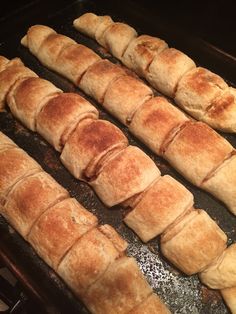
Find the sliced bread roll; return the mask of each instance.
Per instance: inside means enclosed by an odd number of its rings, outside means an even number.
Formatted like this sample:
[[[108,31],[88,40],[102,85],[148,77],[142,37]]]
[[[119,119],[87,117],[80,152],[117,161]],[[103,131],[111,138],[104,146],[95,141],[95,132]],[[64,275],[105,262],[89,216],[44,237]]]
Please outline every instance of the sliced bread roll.
[[[98,112],[96,108],[89,103],[86,99],[82,97],[78,94],[72,93],[62,93],[50,99],[40,112],[37,117],[37,129],[38,133],[42,135],[57,151],[61,151],[71,134],[74,130],[79,122],[83,119],[87,118],[96,119],[98,118]]]
[[[124,134],[113,124],[108,121],[103,120],[85,119],[79,123],[76,129],[71,135],[65,145],[60,157],[62,162],[65,166],[76,178],[83,179],[90,179],[96,176],[105,160],[109,156],[115,152],[122,150],[128,145],[128,141]]]
[[[79,238],[85,233],[97,225],[97,219],[93,214],[88,211],[73,198],[68,198],[56,204],[43,213],[39,219],[34,225],[29,234],[28,239],[30,243],[47,264],[51,267],[56,270],[60,262],[66,253],[75,242]]]
[[[164,232],[161,238],[161,249],[164,256],[185,274],[190,275],[203,271],[213,260],[220,256],[226,247],[227,237],[225,233],[220,228],[210,217],[204,210],[196,210],[188,212],[185,216],[180,218]]]

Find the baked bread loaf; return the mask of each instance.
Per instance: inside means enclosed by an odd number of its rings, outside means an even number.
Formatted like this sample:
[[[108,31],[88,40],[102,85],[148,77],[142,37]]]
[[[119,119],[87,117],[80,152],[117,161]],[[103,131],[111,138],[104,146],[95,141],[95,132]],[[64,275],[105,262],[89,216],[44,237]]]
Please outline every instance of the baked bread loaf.
[[[16,230],[26,239],[32,227],[41,214],[46,211],[49,207],[54,205],[64,199],[69,197],[68,192],[64,189],[50,176],[44,171],[41,171],[34,174],[26,177],[21,180],[15,184],[7,196],[7,199],[1,213]]]
[[[168,45],[161,39],[146,35],[136,36],[129,43],[126,50],[124,50],[123,55],[112,51],[117,44],[113,42],[110,46],[106,44],[106,33],[116,24],[109,16],[98,16],[92,13],[86,13],[75,20],[74,25],[76,29],[89,36],[96,39],[99,44],[106,48],[129,68],[133,70],[139,75],[145,78],[156,89],[169,97],[173,97],[178,105],[194,117],[209,124],[214,128],[227,132],[236,132],[235,119],[236,106],[235,103],[235,92],[231,90],[226,92],[228,86],[221,77],[206,69],[200,67],[196,68],[194,61],[184,53],[174,48],[168,48]],[[104,18],[104,28],[102,28],[102,35],[94,36],[95,29],[91,34],[90,30],[89,19],[97,23],[91,22],[92,26],[96,24],[97,31]],[[80,27],[76,27],[77,22]],[[103,32],[105,28],[107,32]],[[117,41],[114,36],[114,41]]]
[[[162,51],[156,55],[149,67],[147,72],[145,76],[151,85],[159,91],[166,95],[170,97],[174,97],[178,83],[185,73],[195,68],[196,66],[193,60],[185,54],[178,50],[173,48],[169,48]]]
[[[161,249],[164,256],[185,274],[190,275],[203,271],[213,260],[220,256],[226,247],[227,237],[226,235],[219,227],[209,216],[204,210],[192,210],[185,215],[185,216],[178,219],[162,234],[161,241]]]
[[[100,57],[90,49],[82,45],[76,44],[76,42],[66,36],[58,34],[52,29],[46,26],[40,25],[35,25],[30,27],[27,33],[23,38],[21,42],[24,46],[28,47],[31,52],[45,65],[51,69],[65,76],[74,83],[77,84],[84,73],[88,68],[91,65],[100,59]]]
[[[0,72],[1,72],[6,68],[9,61],[10,60],[4,57],[5,56],[0,56]]]
[[[133,146],[129,146],[123,150],[109,160],[102,168],[96,179],[91,181],[90,183],[101,200],[109,207],[116,205],[144,191],[152,182],[160,176],[160,172],[151,158],[137,147]]]
[[[212,102],[216,97],[220,95],[221,91],[227,88],[228,86],[224,80],[219,76],[212,72],[202,67],[198,67],[191,70],[184,75],[178,83],[175,98],[176,103],[182,108],[197,119],[201,119],[207,110],[208,107],[211,106]]]
[[[210,106],[205,113],[202,118],[202,122],[203,121],[212,126],[213,128],[227,132],[236,132],[236,89],[231,87],[230,87],[223,90],[218,97],[217,97],[212,101]]]
[[[58,271],[60,275],[69,285],[75,293],[79,296],[83,297],[83,296],[91,285],[94,283],[101,277],[108,267],[111,264],[119,257],[121,253],[116,249],[111,241],[98,228],[94,228],[82,236],[75,244],[72,248],[67,254],[59,266]],[[116,237],[119,237],[118,233]]]
[[[105,93],[110,83],[119,77],[128,73],[126,70],[120,66],[114,64],[108,60],[100,60],[92,65],[91,65],[85,73],[80,81],[79,86],[86,94],[92,97],[100,103],[103,103]]]
[[[45,172],[39,170],[34,174],[29,174],[14,185],[15,179],[14,175],[8,177],[13,179],[11,186],[13,187],[7,196],[7,201],[4,208],[6,214],[5,216],[14,227],[30,242],[41,257],[62,276],[65,281],[87,306],[94,313],[110,314],[110,307],[114,313],[123,313],[123,309],[131,310],[152,293],[152,289],[144,278],[134,259],[125,257],[125,251],[128,243],[109,225],[97,226],[97,218],[74,199],[70,198],[67,192],[59,185]],[[1,151],[11,155],[12,151],[16,150],[21,151],[13,142],[0,132],[0,143]],[[101,302],[97,299],[92,297],[97,290],[101,297]],[[157,298],[155,303],[158,309],[165,306],[161,305],[161,301]],[[23,157],[28,158],[28,164],[32,163],[31,159],[25,152]],[[105,288],[99,291],[100,286]],[[103,306],[103,297],[106,301]]]
[[[167,43],[165,41],[158,38],[146,35],[142,35],[137,37],[131,41],[126,49],[122,58],[122,62],[129,68],[135,71],[139,76],[145,77],[151,63],[155,57],[155,56],[168,47]]]
[[[161,155],[165,149],[165,145],[174,137],[176,130],[184,123],[189,120],[184,113],[179,110],[164,98],[162,97],[154,97],[147,101],[141,106],[136,111],[129,126],[129,130],[133,134],[150,148],[154,152],[159,155]]]
[[[225,302],[229,308],[232,314],[236,314],[236,287],[231,287],[233,288],[227,288],[223,290],[221,290],[221,293]]]
[[[83,299],[86,305],[91,312],[91,313],[102,314],[119,314],[127,313],[147,298],[152,292],[150,287],[147,283],[133,258],[124,256],[116,260],[110,265],[106,271],[87,291]],[[122,291],[122,294],[119,292]]]
[[[211,176],[204,180],[201,186],[204,189],[209,192],[224,203],[225,203],[231,212],[236,216],[236,197],[235,199],[236,191],[236,155],[234,152],[229,158],[225,160],[220,167],[213,172]]]
[[[61,151],[67,141],[79,122],[85,118],[98,119],[98,112],[96,108],[89,103],[86,99],[82,97],[78,94],[72,93],[62,93],[50,99],[42,109],[37,117],[37,132],[43,136],[57,151]]]
[[[110,83],[105,94],[103,105],[108,111],[124,124],[127,125],[130,123],[135,112],[142,104],[153,96],[152,90],[146,85],[135,77],[129,75],[125,75],[118,78]]]
[[[140,237],[143,242],[146,242],[159,235],[182,214],[193,206],[193,195],[181,184],[170,176],[166,175],[159,178],[152,185],[144,194],[138,204],[125,216],[124,222]]]
[[[222,163],[234,150],[230,143],[205,124],[201,122],[187,122],[184,126],[177,134],[167,147],[164,153],[165,158],[184,176],[195,185],[204,187],[202,183],[213,171],[219,167]]]
[[[28,155],[22,150],[17,147],[15,149],[14,146],[0,151],[0,204],[4,204],[6,200],[7,195],[10,191],[14,184],[15,184],[20,180],[25,177],[36,172],[41,171],[41,167]]]
[[[123,54],[131,41],[137,36],[137,32],[130,26],[126,24],[117,22],[115,23],[111,23],[105,30],[102,36],[103,38],[102,40],[105,45],[103,46],[106,48],[116,57],[120,60],[122,58]]]
[[[128,141],[124,134],[113,124],[104,120],[85,119],[80,122],[75,130],[68,139],[60,157],[62,162],[65,166],[76,178],[89,180],[96,176],[108,156],[123,149],[128,145]]]
[[[36,118],[39,113],[47,101],[52,97],[63,92],[54,85],[48,81],[37,77],[30,77],[21,79],[16,82],[10,91],[7,97],[7,103],[13,115],[17,118],[28,128],[33,131],[37,130],[36,129]]]
[[[6,68],[2,71],[0,73],[0,110],[4,109],[7,95],[9,92],[11,88],[18,79],[28,77],[37,77],[36,73],[35,73],[28,68],[25,67],[19,58],[15,58],[15,59],[10,60],[7,64]]]
[[[98,222],[96,217],[91,213],[89,212],[73,198],[67,198],[51,207],[42,214],[31,230],[28,237],[29,241],[36,251],[49,266],[56,270],[60,262],[66,253],[75,242],[79,238],[88,231],[96,226]]]
[[[136,307],[127,313],[130,314],[169,314],[171,313],[163,304],[158,296],[154,294],[152,294],[146,298],[143,302]]]
[[[236,286],[236,243],[228,247],[219,258],[215,261],[206,269],[202,272],[199,276],[202,282],[212,289],[223,289],[227,288],[234,287]]]
[[[0,131],[0,151],[11,148],[17,147],[16,145],[10,138]]]

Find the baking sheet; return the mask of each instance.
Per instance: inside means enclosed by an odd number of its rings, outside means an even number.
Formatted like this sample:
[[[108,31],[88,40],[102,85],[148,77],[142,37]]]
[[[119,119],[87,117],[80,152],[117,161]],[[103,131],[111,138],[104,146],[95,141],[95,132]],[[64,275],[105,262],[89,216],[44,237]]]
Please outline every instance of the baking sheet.
[[[26,129],[17,121],[13,118],[10,111],[0,113],[0,129],[41,164],[44,169],[49,173],[88,209],[96,215],[101,223],[110,223],[129,242],[128,253],[136,258],[142,270],[153,288],[169,306],[173,313],[227,314],[228,312],[220,296],[219,292],[210,290],[201,285],[196,275],[189,277],[182,274],[160,255],[158,237],[147,244],[143,244],[135,234],[122,223],[124,212],[118,205],[110,210],[106,208],[87,185],[74,179],[59,161],[59,154],[44,141],[42,137]],[[162,37],[172,46],[186,52],[200,64],[218,73],[233,84],[236,80],[236,61],[231,57],[216,50],[204,42],[199,45],[199,41],[185,35],[167,25],[165,21],[156,20],[152,18],[154,12],[145,12],[145,9],[140,9],[136,3],[126,1],[125,10],[120,6],[108,1],[78,1],[70,4],[52,7],[46,11],[36,12],[28,10],[21,21],[13,18],[13,21],[4,23],[7,31],[2,38],[6,38],[1,42],[0,54],[10,58],[18,56],[31,68],[40,76],[49,80],[65,91],[74,91],[86,96],[65,79],[43,67],[28,51],[19,44],[21,38],[29,26],[39,23],[48,25],[58,31],[71,37],[93,49],[101,55],[106,56],[113,62],[118,62],[107,54],[92,40],[78,33],[72,26],[72,21],[77,17],[85,12],[92,11],[98,14],[109,14],[116,21],[123,21],[135,27],[138,32]],[[86,313],[85,309],[75,298],[54,272],[48,268],[26,243],[7,224],[3,218],[0,218],[0,243],[1,253],[29,288],[36,289],[35,294],[39,293],[41,298],[51,313]],[[126,128],[104,111],[100,111],[100,117],[108,120],[120,127],[128,137],[130,144],[139,146],[153,159],[163,174],[169,174],[185,185],[195,195],[195,207],[205,209],[227,234],[231,243],[236,241],[235,218],[221,203],[205,192],[198,189],[189,183],[170,167],[167,162],[153,154],[150,150],[129,134]],[[236,135],[223,134],[228,139],[236,148]],[[100,106],[87,97],[99,110]]]

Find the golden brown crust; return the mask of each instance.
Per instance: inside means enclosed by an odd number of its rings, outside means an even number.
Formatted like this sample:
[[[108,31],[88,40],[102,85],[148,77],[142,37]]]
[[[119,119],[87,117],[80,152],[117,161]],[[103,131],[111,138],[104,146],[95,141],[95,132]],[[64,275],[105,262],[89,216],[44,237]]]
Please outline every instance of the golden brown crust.
[[[123,58],[122,56],[122,61],[125,65],[134,70],[137,74],[145,77],[147,73],[147,70],[150,64],[156,55],[160,53],[160,52],[168,47],[167,43],[165,41],[158,38],[146,35],[141,35],[131,41],[124,53]]]
[[[121,59],[123,55],[124,52],[128,46],[128,45],[131,41],[133,39],[137,36],[137,32],[130,26],[126,24],[117,22],[116,23],[112,23],[105,31],[103,35],[103,38],[105,46],[112,54],[114,56],[119,59]]]
[[[5,56],[0,56],[0,72],[4,70],[6,67],[9,61],[10,60],[4,57]]]
[[[141,304],[135,307],[135,308],[128,312],[128,314],[171,314],[171,313],[161,300],[156,294],[153,293],[145,299]]]
[[[120,203],[145,190],[161,173],[149,156],[148,156],[136,146],[129,146],[107,162],[101,170],[98,176],[95,180],[90,182],[91,185],[100,198],[106,205],[110,207]]]
[[[37,57],[42,63],[48,67],[53,69],[57,59],[62,51],[67,47],[71,45],[75,45],[76,43],[75,41],[68,37],[60,34],[55,34],[53,33],[46,37],[45,39],[40,46],[38,51],[37,53]]]
[[[104,120],[85,119],[79,123],[77,127],[67,141],[60,157],[62,162],[76,178],[82,179],[85,177],[90,178],[96,175],[98,170],[97,167],[99,162],[108,152],[112,152],[115,148],[120,150],[128,145],[128,141],[124,134],[113,124]]]
[[[148,72],[146,76],[147,80],[151,83],[153,87],[167,96],[174,97],[177,85],[180,80],[185,73],[192,69],[196,67],[195,63],[187,55],[180,51],[173,48],[167,48],[156,55],[149,67]]]
[[[68,192],[63,188],[50,176],[44,172],[39,172],[35,174],[27,177],[16,184],[8,195],[7,200],[4,206],[2,214],[15,229],[25,238],[26,238],[31,228],[35,222],[46,209],[52,205],[65,198],[68,198],[69,196]]]
[[[221,289],[221,293],[225,302],[229,308],[232,314],[236,314],[236,287],[231,287],[233,288],[229,288],[222,290]]]
[[[159,178],[144,194],[140,201],[134,209],[128,213],[124,220],[127,225],[137,233],[144,243],[160,234],[184,212],[193,206],[193,195],[182,185],[171,177],[167,175]]]
[[[58,273],[67,283],[78,296],[83,297],[83,296],[88,288],[103,275],[109,265],[114,262],[114,260],[119,257],[119,253],[114,246],[110,240],[102,233],[96,228],[94,228],[82,236],[69,251],[60,264],[58,268]]]
[[[232,287],[236,286],[236,269],[235,265],[236,261],[236,244],[233,244],[227,248],[219,258],[215,261],[206,269],[202,272],[199,276],[202,282],[212,289],[223,289]]]
[[[105,93],[110,83],[117,78],[127,73],[123,67],[114,64],[108,60],[100,60],[87,69],[86,73],[83,76],[78,86],[88,95],[92,97],[100,103],[103,103]]]
[[[106,224],[98,227],[99,231],[103,233],[113,244],[118,251],[123,255],[128,246],[128,244],[117,232],[111,225]]]
[[[56,34],[56,32],[51,28],[47,26],[41,25],[36,25],[32,26],[28,29],[26,37],[23,38],[23,42],[22,44],[27,47],[28,47],[32,54],[33,54],[36,56],[37,56],[39,49],[44,40],[50,35],[52,34]]]
[[[220,94],[222,90],[226,89],[228,86],[221,77],[210,71],[204,68],[198,67],[187,72],[178,83],[175,99],[179,106],[181,107],[195,117],[201,119],[205,112],[207,108],[216,97]]]
[[[73,21],[73,26],[79,31],[83,33],[92,38],[95,38],[95,33],[99,24],[100,21],[99,16],[95,15],[97,14],[91,13],[90,12],[82,15],[78,18]]]
[[[7,95],[11,88],[17,80],[21,78],[32,77],[37,77],[37,75],[32,71],[28,68],[24,66],[22,62],[19,59],[15,60],[14,59],[9,62],[9,64],[6,68],[6,69],[1,72],[0,73],[0,110],[4,108],[5,103]]]
[[[103,314],[121,314],[126,313],[145,300],[152,291],[150,287],[141,272],[135,260],[129,257],[124,257],[117,260],[111,264],[101,278],[92,285],[88,290],[86,294],[83,298],[85,304],[92,313]]]
[[[34,131],[36,130],[36,118],[38,114],[46,102],[48,98],[53,95],[62,91],[48,81],[37,77],[32,77],[28,78],[24,78],[17,81],[14,86],[9,93],[7,97],[7,102],[13,115],[17,118],[28,128]]]
[[[99,21],[95,34],[95,38],[96,40],[101,46],[106,47],[106,41],[104,37],[104,34],[106,30],[110,25],[114,23],[110,16],[106,16],[108,15],[104,16],[99,16]]]
[[[17,147],[16,145],[10,138],[0,131],[0,151],[13,147]]]
[[[37,120],[37,130],[56,150],[61,151],[66,142],[74,130],[81,119],[88,117],[96,119],[98,117],[98,113],[97,109],[93,106],[86,100],[78,94],[72,93],[63,93],[50,99],[38,115]]]
[[[16,182],[17,183],[21,179],[29,175],[41,170],[41,168],[37,162],[35,161],[27,154],[22,150],[16,147],[17,148],[11,148],[1,151],[0,152],[0,203],[3,202],[7,194]]]
[[[230,143],[205,124],[200,122],[188,122],[182,130],[177,134],[173,140],[168,146],[164,154],[165,158],[182,174],[191,182],[198,186],[200,186],[205,178],[221,164],[229,155],[234,150]]]
[[[107,90],[105,94],[103,106],[113,115],[117,118],[124,124],[129,124],[132,120],[133,115],[136,111],[142,104],[153,96],[152,90],[146,85],[138,79],[129,75],[125,75],[120,77],[114,81],[109,85]]]
[[[90,66],[96,62],[101,59],[97,54],[90,49],[82,45],[78,44],[74,44],[69,46],[62,50],[55,63],[51,67],[56,71],[64,76],[70,80],[75,84],[78,85],[80,80],[82,76]]]
[[[65,254],[76,241],[79,238],[85,233],[97,225],[97,218],[83,207],[73,198],[68,198],[56,204],[43,213],[31,230],[28,237],[29,241],[40,256],[46,261],[48,265],[57,270],[58,265]]]
[[[213,128],[227,132],[236,132],[236,89],[231,87],[230,87],[222,91],[220,95],[212,101],[210,106],[202,118],[202,120],[212,126]]]
[[[209,216],[204,210],[193,211],[178,223],[169,228],[163,235],[161,239],[161,249],[165,257],[183,272],[189,275],[197,273],[204,270],[212,261],[222,254],[226,246],[227,236]]]
[[[236,191],[236,156],[234,153],[230,158],[225,161],[216,171],[214,174],[202,183],[201,187],[212,194],[226,204],[230,211],[236,216],[236,197],[235,199]]]
[[[140,107],[138,109],[134,115],[130,125],[129,130],[138,138],[157,154],[161,154],[163,144],[172,130],[185,122],[189,120],[182,112],[170,103],[163,97],[154,97],[146,102]]]

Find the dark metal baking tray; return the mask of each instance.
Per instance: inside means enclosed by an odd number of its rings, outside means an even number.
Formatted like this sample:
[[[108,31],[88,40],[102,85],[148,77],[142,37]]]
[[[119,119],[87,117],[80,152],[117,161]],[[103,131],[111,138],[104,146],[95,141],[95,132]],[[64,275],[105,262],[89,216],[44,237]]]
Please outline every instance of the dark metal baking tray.
[[[65,79],[43,67],[26,49],[20,46],[19,42],[29,26],[39,23],[48,25],[90,47],[103,56],[104,52],[94,41],[80,34],[72,28],[72,20],[87,11],[111,15],[114,20],[124,21],[136,28],[138,32],[162,37],[171,45],[187,53],[200,64],[220,74],[231,84],[236,83],[236,61],[233,57],[218,50],[200,39],[196,39],[170,26],[165,20],[155,19],[155,12],[146,9],[131,1],[126,1],[125,8],[117,3],[103,0],[105,1],[82,1],[70,2],[60,1],[55,4],[47,4],[36,1],[35,5],[29,6],[20,14],[13,14],[10,19],[4,20],[4,26],[1,30],[0,54],[10,58],[18,56],[40,76],[50,80],[65,91],[74,91],[83,94]],[[144,245],[135,234],[125,226],[122,220],[125,212],[118,206],[109,210],[104,206],[87,184],[75,180],[62,165],[59,160],[59,154],[38,135],[25,129],[21,124],[13,118],[10,111],[0,113],[0,129],[11,138],[41,164],[44,169],[48,172],[88,209],[98,216],[100,223],[108,223],[114,226],[129,243],[128,254],[135,257],[151,285],[154,289],[169,306],[173,313],[180,313],[223,314],[228,312],[220,296],[219,292],[210,290],[200,284],[197,276],[188,277],[179,272],[164,259],[159,250],[159,238],[155,239]],[[0,254],[26,286],[39,300],[45,304],[45,311],[52,313],[86,313],[86,310],[54,272],[36,255],[31,247],[0,217]],[[174,170],[162,159],[156,156],[141,143],[128,133],[127,129],[103,110],[91,99],[87,97],[100,111],[101,117],[114,123],[120,127],[128,137],[131,144],[141,147],[156,163],[163,174],[170,174],[182,183],[195,195],[195,207],[205,209],[227,234],[229,239],[229,243],[236,242],[236,218],[228,212],[224,205],[205,192],[198,189],[189,183]],[[236,135],[223,134],[232,143],[236,148]],[[107,56],[114,62],[118,62],[109,55]]]

